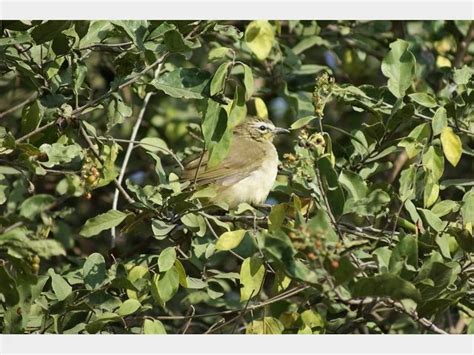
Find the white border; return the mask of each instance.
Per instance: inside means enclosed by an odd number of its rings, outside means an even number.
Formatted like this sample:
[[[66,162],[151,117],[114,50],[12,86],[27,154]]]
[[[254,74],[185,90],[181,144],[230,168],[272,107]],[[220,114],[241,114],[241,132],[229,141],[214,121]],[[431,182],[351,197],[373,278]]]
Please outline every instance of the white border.
[[[431,354],[470,355],[474,354],[474,337],[467,335],[367,335],[363,336],[351,335],[282,335],[278,336],[210,335],[174,335],[152,336],[116,335],[2,335],[0,339],[0,355],[37,354],[93,354],[97,353],[110,354],[149,354],[154,353],[185,354],[189,353],[200,354],[360,354],[368,355],[377,354]]]
[[[380,19],[392,20],[403,19],[474,19],[474,2],[470,0],[129,0],[0,0],[0,19],[144,19],[160,19],[207,20],[211,19],[232,20],[255,19],[328,19],[352,19],[357,20]]]

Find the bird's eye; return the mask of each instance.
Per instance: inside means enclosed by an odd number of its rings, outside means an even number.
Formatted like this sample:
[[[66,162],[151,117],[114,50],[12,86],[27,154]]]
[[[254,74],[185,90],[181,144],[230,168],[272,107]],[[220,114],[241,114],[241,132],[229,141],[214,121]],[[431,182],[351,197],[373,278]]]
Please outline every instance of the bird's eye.
[[[262,125],[259,127],[260,132],[261,131],[265,131],[266,130],[266,126]]]

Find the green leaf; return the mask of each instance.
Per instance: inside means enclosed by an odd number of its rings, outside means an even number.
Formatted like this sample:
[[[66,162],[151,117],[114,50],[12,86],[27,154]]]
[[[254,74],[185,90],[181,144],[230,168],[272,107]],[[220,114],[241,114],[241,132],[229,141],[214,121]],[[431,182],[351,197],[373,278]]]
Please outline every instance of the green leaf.
[[[430,173],[435,181],[438,181],[442,177],[444,170],[444,160],[441,149],[437,146],[430,146],[426,152],[423,156],[422,161],[424,169]]]
[[[184,38],[178,30],[173,29],[164,33],[164,42],[168,50],[173,53],[179,53],[186,52],[196,47],[194,43]]]
[[[449,161],[452,166],[456,166],[461,158],[462,152],[462,144],[460,139],[458,135],[453,132],[452,128],[448,127],[444,127],[441,132],[441,141],[443,149],[445,155],[447,160]]]
[[[179,68],[162,75],[157,79],[152,80],[150,84],[163,91],[168,95],[175,98],[196,99],[201,99],[206,95],[207,87],[210,81],[210,73],[194,68]]]
[[[290,129],[292,130],[296,130],[301,128],[307,125],[317,117],[314,116],[306,116],[304,117],[299,119],[291,124]]]
[[[408,297],[416,302],[421,302],[421,297],[420,293],[414,285],[396,275],[390,274],[387,273],[370,277],[363,277],[356,281],[352,289],[352,293],[354,297],[390,297],[396,300],[400,300]]]
[[[472,228],[473,226],[474,228],[474,190],[469,190],[464,196],[462,201],[461,212],[463,219],[463,223],[465,226],[470,223]]]
[[[348,191],[352,198],[356,200],[364,198],[367,194],[367,186],[363,179],[358,175],[348,170],[343,170],[339,177],[339,183]]]
[[[19,302],[19,295],[17,286],[14,279],[7,273],[3,264],[0,268],[0,294],[2,294],[4,299],[7,306],[13,306]]]
[[[48,144],[42,144],[39,149],[48,156],[48,160],[40,163],[47,168],[50,168],[57,165],[69,163],[76,159],[82,159],[83,155],[83,151],[81,146],[76,143],[68,145],[65,145],[61,143],[53,143],[52,145]]]
[[[166,222],[156,219],[152,219],[151,224],[154,237],[158,239],[163,239],[174,229],[176,225],[172,224],[167,224]]]
[[[72,288],[62,276],[55,273],[53,269],[49,269],[48,272],[51,278],[52,282],[52,288],[54,293],[60,302],[66,299],[72,292]]]
[[[243,63],[241,63],[242,66],[244,70],[244,76],[245,96],[245,100],[249,100],[253,94],[254,90],[254,80],[252,70],[249,66]]]
[[[145,319],[143,325],[143,333],[146,334],[166,334],[166,331],[162,322],[158,320],[152,319],[154,320],[149,319]]]
[[[412,100],[421,105],[425,107],[431,108],[436,107],[436,100],[430,95],[426,93],[414,93],[408,95]]]
[[[163,274],[161,274],[157,280],[154,280],[160,299],[165,303],[171,299],[175,295],[178,290],[179,286],[179,275],[177,269],[173,267],[167,271]]]
[[[28,133],[32,131],[38,127],[44,115],[44,109],[39,100],[36,100],[31,103],[27,105],[23,108],[22,114],[21,125],[21,134],[23,135]]]
[[[265,274],[265,268],[261,259],[255,256],[245,259],[241,265],[240,276],[240,283],[242,286],[240,290],[241,297],[239,301],[244,302],[248,300],[253,297],[257,296],[262,286]]]
[[[388,79],[388,87],[390,91],[395,97],[400,98],[404,96],[406,91],[411,85],[415,76],[416,59],[412,52],[408,49],[409,43],[403,40],[399,39],[390,44],[390,50],[384,58],[381,65],[382,72]]]
[[[209,51],[208,56],[209,61],[213,61],[218,60],[225,58],[230,51],[230,48],[224,47],[216,47],[218,48],[214,48]]]
[[[107,128],[110,129],[117,124],[123,123],[126,118],[131,116],[133,111],[131,107],[124,103],[121,97],[117,95],[114,99],[110,100],[107,110],[107,118],[108,116]]]
[[[233,249],[237,247],[241,242],[246,234],[246,230],[236,230],[232,231],[224,232],[217,241],[215,246],[216,250],[224,251]]]
[[[20,215],[30,220],[32,220],[38,215],[42,212],[48,210],[53,204],[57,200],[51,195],[43,194],[39,194],[30,197],[23,201],[23,202],[20,206]]]
[[[80,232],[81,235],[85,237],[90,237],[96,235],[105,230],[109,229],[118,225],[127,217],[127,214],[120,211],[114,210],[109,210],[108,212],[101,214],[86,221],[85,225],[83,227]]]
[[[121,304],[117,312],[121,317],[127,316],[134,313],[141,307],[141,303],[138,300],[134,299],[129,299],[127,300]]]
[[[435,204],[431,209],[431,210],[436,216],[441,218],[442,217],[452,212],[454,212],[458,210],[459,209],[458,204],[457,202],[450,200],[443,200]],[[472,207],[474,208],[474,204]]]
[[[433,135],[436,136],[440,134],[444,128],[448,126],[447,112],[445,108],[444,107],[440,107],[436,112],[434,116],[433,115],[432,125]]]
[[[140,145],[143,149],[156,153],[161,152],[159,153],[169,154],[169,149],[166,143],[163,139],[156,137],[146,137],[140,140]]]
[[[458,69],[454,69],[454,73],[453,77],[456,84],[460,85],[464,85],[468,84],[473,72],[472,68],[471,68],[466,65],[465,64],[462,68]]]
[[[84,279],[84,283],[87,289],[91,290],[98,289],[104,283],[107,278],[107,273],[106,269],[105,260],[101,254],[97,253],[93,253],[87,258],[83,266],[82,273]]]
[[[211,99],[207,100],[207,107],[204,116],[202,124],[202,129],[204,140],[208,146],[210,144],[219,121],[219,114],[221,110],[219,103]]]
[[[82,37],[79,43],[79,47],[82,48],[101,42],[109,35],[109,33],[113,28],[111,21],[105,20],[100,20],[96,21],[91,21],[88,29],[86,34]]]
[[[225,62],[220,65],[213,76],[211,81],[210,88],[210,96],[214,96],[218,94],[223,93],[224,89],[229,66],[230,66],[230,62]]]
[[[333,213],[337,216],[341,215],[343,213],[345,200],[344,199],[344,194],[340,184],[339,183],[337,174],[332,165],[328,157],[322,156],[317,162],[317,166],[321,174],[321,178],[327,194],[329,202],[331,208]]]
[[[274,43],[275,38],[275,34],[273,28],[268,21],[264,20],[258,20],[250,22],[246,29],[244,38],[247,45],[259,60],[265,60],[269,55]]]
[[[282,323],[278,319],[271,317],[264,317],[263,320],[254,320],[247,326],[246,330],[246,334],[282,334],[284,327]]]
[[[31,35],[37,44],[41,44],[54,39],[58,34],[69,27],[72,21],[54,20],[52,21],[47,21],[37,26],[32,30]]]
[[[143,43],[146,32],[147,34],[147,29],[149,25],[148,21],[144,20],[122,20],[118,21],[116,20],[110,22],[117,27],[122,29],[140,50],[145,50]]]
[[[254,100],[256,113],[257,117],[263,119],[268,119],[268,111],[265,103],[260,97],[256,97]]]
[[[158,259],[158,263],[159,271],[162,272],[168,271],[175,264],[176,256],[176,251],[174,247],[168,247],[161,252]]]
[[[420,209],[419,211],[424,218],[426,222],[430,226],[432,227],[434,231],[439,232],[443,231],[447,224],[447,222],[444,222],[431,211],[426,209]]]

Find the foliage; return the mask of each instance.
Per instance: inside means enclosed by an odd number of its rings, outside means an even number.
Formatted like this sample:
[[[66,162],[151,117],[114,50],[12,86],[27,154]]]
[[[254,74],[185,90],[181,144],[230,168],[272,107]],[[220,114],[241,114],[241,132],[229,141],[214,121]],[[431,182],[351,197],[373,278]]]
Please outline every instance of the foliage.
[[[249,22],[177,21],[3,21],[0,42],[0,116],[3,121],[0,133],[0,327],[4,333],[265,333],[377,333],[474,332],[474,238],[473,141],[474,131],[472,63],[474,47],[466,41],[474,30],[472,21],[380,21],[370,22],[262,21]],[[292,134],[275,142],[280,152],[281,170],[266,206],[242,205],[228,212],[225,206],[206,206],[204,200],[215,192],[209,189],[194,191],[192,185],[180,181],[181,161],[205,149],[210,150],[210,165],[219,163],[228,152],[233,128],[248,115],[267,116],[280,126],[291,127]]]

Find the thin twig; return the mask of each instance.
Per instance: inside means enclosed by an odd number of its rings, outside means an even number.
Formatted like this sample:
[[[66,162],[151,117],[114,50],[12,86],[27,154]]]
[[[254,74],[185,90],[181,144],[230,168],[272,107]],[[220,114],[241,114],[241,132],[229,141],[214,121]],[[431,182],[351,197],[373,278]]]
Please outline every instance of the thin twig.
[[[119,186],[121,186],[133,148],[134,148],[134,142],[138,133],[142,121],[148,104],[150,99],[154,92],[148,92],[145,96],[142,106],[136,121],[132,130],[130,140],[122,165],[119,175],[117,180],[118,184],[117,188],[115,189],[112,207],[112,210],[117,210],[119,195]],[[112,227],[111,231],[112,239],[111,243],[113,248],[115,246],[116,236],[116,228]],[[158,77],[162,66],[163,62],[160,62],[156,70],[154,75],[155,79]]]
[[[145,142],[138,141],[136,140],[120,139],[116,138],[100,137],[95,137],[97,140],[102,141],[109,141],[127,143],[132,143],[136,145],[140,145],[147,146],[151,147],[166,153],[170,155],[176,162],[180,167],[181,169],[185,169],[184,168],[181,162],[174,152],[169,149],[166,149],[160,146],[153,144]]]
[[[5,111],[0,113],[0,119],[9,114],[21,108],[31,102],[35,100],[38,94],[39,93],[35,92],[26,99],[25,100],[10,108]]]
[[[464,63],[464,59],[468,48],[474,37],[474,21],[472,21],[466,34],[466,35],[459,45],[454,61],[454,67],[458,68],[462,66]]]

